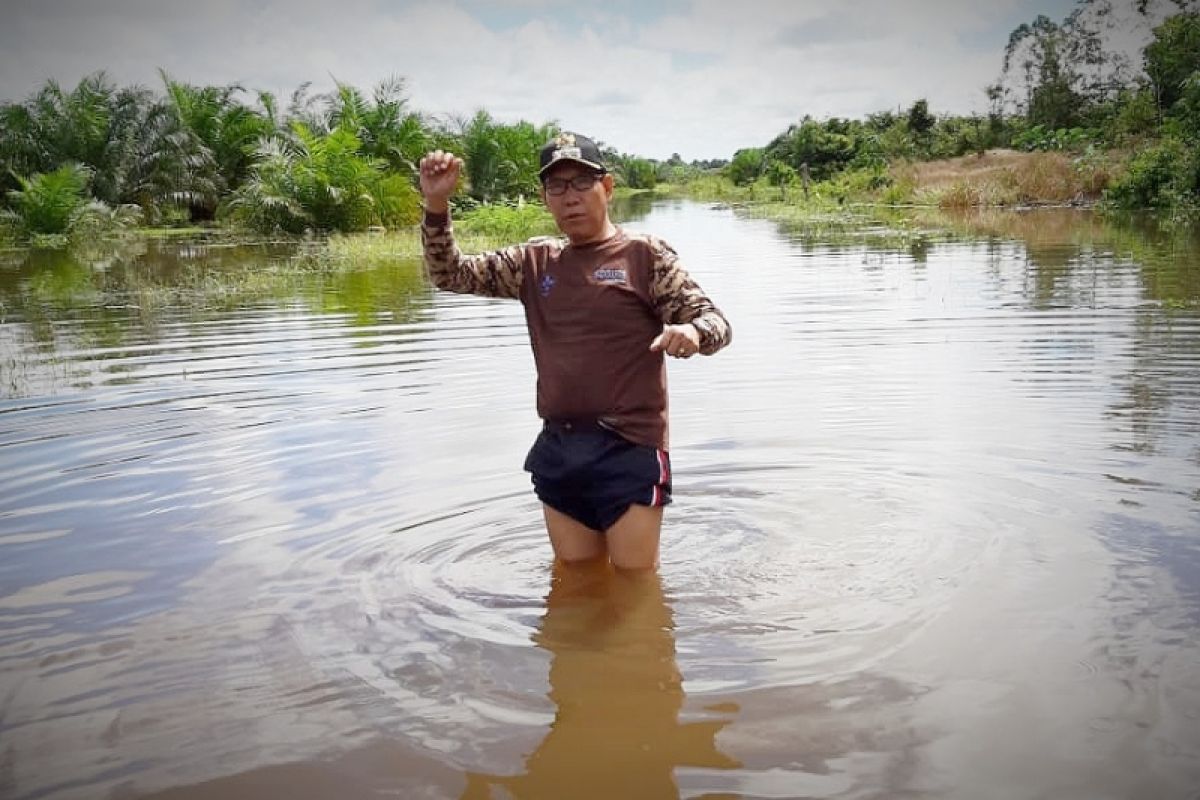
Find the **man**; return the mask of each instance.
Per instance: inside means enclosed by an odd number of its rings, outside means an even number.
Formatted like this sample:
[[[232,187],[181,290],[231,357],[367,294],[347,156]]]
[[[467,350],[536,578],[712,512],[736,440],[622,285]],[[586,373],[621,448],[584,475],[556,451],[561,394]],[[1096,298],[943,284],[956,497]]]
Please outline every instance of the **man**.
[[[565,563],[607,557],[619,569],[649,569],[657,565],[663,506],[670,502],[665,354],[679,358],[713,353],[731,341],[728,321],[679,264],[674,250],[656,237],[629,234],[612,223],[607,212],[614,186],[597,145],[585,137],[565,132],[540,150],[542,197],[566,240],[543,238],[489,253],[465,257],[454,244],[448,205],[464,163],[450,152],[435,151],[422,158],[419,171],[425,211],[422,229],[425,261],[432,282],[443,290],[522,300],[537,368],[537,411],[545,424],[526,460],[556,557]]]

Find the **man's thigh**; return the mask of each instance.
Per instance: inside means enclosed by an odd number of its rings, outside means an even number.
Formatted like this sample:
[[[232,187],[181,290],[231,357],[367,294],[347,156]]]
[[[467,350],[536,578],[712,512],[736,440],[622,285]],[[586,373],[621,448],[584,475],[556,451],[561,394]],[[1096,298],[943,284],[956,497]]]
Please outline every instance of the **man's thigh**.
[[[640,570],[653,568],[657,565],[663,512],[663,506],[653,507],[634,503],[605,533],[609,558],[613,565],[619,568]]]
[[[606,553],[605,535],[589,527],[569,516],[543,503],[543,511],[548,534],[556,557],[561,561],[570,563],[603,557]]]

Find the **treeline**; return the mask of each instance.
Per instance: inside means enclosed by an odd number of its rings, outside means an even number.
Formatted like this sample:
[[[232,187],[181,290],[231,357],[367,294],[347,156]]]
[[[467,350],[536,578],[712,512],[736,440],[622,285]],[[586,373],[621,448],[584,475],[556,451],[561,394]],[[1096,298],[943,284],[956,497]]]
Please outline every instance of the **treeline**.
[[[537,150],[559,131],[556,123],[501,123],[482,110],[470,117],[435,119],[410,107],[401,78],[384,80],[369,95],[345,83],[326,93],[311,93],[308,83],[298,88],[284,107],[272,93],[250,91],[239,85],[197,87],[163,74],[159,93],[142,86],[119,87],[100,71],[68,89],[51,80],[25,101],[0,104],[0,216],[25,234],[60,234],[83,227],[130,224],[156,225],[223,221],[265,232],[346,231],[411,224],[420,217],[416,170],[421,156],[433,148],[452,149],[467,161],[461,205],[515,202],[538,196]],[[661,165],[605,148],[619,183],[638,188],[652,187],[658,179],[680,181],[713,163],[684,164],[677,156]]]
[[[327,93],[311,94],[306,83],[283,105],[271,93],[247,91],[243,86],[195,86],[162,74],[162,92],[140,86],[118,87],[101,72],[86,77],[70,90],[50,80],[26,101],[0,104],[0,213],[9,224],[31,234],[59,234],[83,225],[130,222],[153,225],[205,222],[219,219],[263,231],[348,231],[413,223],[418,217],[417,163],[432,148],[452,149],[466,158],[463,205],[517,201],[538,193],[537,150],[558,131],[556,124],[500,123],[483,110],[470,117],[436,120],[410,107],[401,79],[386,80],[368,94],[344,83]],[[638,160],[612,152],[621,180],[627,165],[636,173]]]
[[[222,221],[263,231],[347,231],[412,224],[419,216],[416,164],[430,148],[452,149],[467,160],[461,206],[516,202],[538,196],[536,151],[559,130],[555,123],[501,123],[482,110],[470,117],[435,119],[411,107],[400,78],[383,81],[368,94],[346,84],[315,95],[305,83],[283,104],[274,95],[237,86],[196,86],[163,74],[161,91],[139,86],[119,87],[99,72],[66,89],[51,80],[24,101],[0,104],[0,224],[24,234],[51,234],[133,224],[154,225]],[[1082,0],[1061,24],[1042,16],[1013,30],[1005,49],[1001,75],[986,91],[991,104],[988,114],[969,116],[936,115],[925,100],[858,120],[802,118],[763,147],[741,149],[729,160],[684,162],[677,153],[663,162],[604,149],[620,185],[646,190],[660,183],[686,185],[718,175],[738,185],[763,183],[781,187],[836,179],[865,191],[888,192],[895,164],[952,157],[997,148],[1072,153],[1120,153],[1123,166],[1106,185],[1106,198],[1125,207],[1200,208],[1200,0],[1135,0],[1129,11],[1157,21],[1137,63],[1106,49],[1106,33],[1125,23],[1110,0]]]
[[[888,167],[899,162],[950,158],[1000,147],[1028,151],[1061,151],[1077,155],[1101,152],[1121,152],[1123,165],[1107,188],[1107,200],[1126,207],[1169,208],[1200,206],[1200,16],[1192,0],[1174,0],[1155,26],[1136,66],[1123,54],[1106,48],[1107,33],[1130,22],[1110,0],[1082,0],[1061,24],[1042,16],[1014,30],[1005,49],[1002,71],[996,83],[986,88],[991,107],[985,116],[937,116],[922,99],[903,109],[872,114],[863,120],[802,118],[763,147],[738,150],[724,173],[738,186],[762,181],[775,187],[854,174],[857,186],[882,189],[891,181]],[[1151,0],[1140,0],[1126,11],[1146,19],[1157,10]]]

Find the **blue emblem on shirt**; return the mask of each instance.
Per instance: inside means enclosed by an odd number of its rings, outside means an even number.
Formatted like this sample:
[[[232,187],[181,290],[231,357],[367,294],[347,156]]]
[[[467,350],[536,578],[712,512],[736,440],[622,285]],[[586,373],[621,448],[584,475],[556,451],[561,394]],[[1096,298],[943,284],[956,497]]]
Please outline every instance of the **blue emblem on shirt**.
[[[549,274],[545,274],[540,281],[539,289],[540,295],[547,298],[555,282],[555,280],[553,276]]]

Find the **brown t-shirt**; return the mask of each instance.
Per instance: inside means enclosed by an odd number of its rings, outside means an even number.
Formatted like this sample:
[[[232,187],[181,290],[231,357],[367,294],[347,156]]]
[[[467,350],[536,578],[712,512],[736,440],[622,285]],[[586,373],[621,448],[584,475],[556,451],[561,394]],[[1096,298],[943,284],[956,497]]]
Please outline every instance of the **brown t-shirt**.
[[[649,235],[631,235],[618,228],[614,237],[584,246],[571,245],[564,239],[547,237],[476,256],[464,256],[455,245],[448,215],[426,214],[422,230],[426,265],[434,285],[451,291],[522,300],[538,374],[537,411],[543,419],[602,419],[630,441],[668,449],[666,372],[663,353],[648,349],[665,324],[693,323],[701,334],[700,353],[711,354],[727,344],[732,336],[727,320],[680,265],[674,251],[663,241]]]

